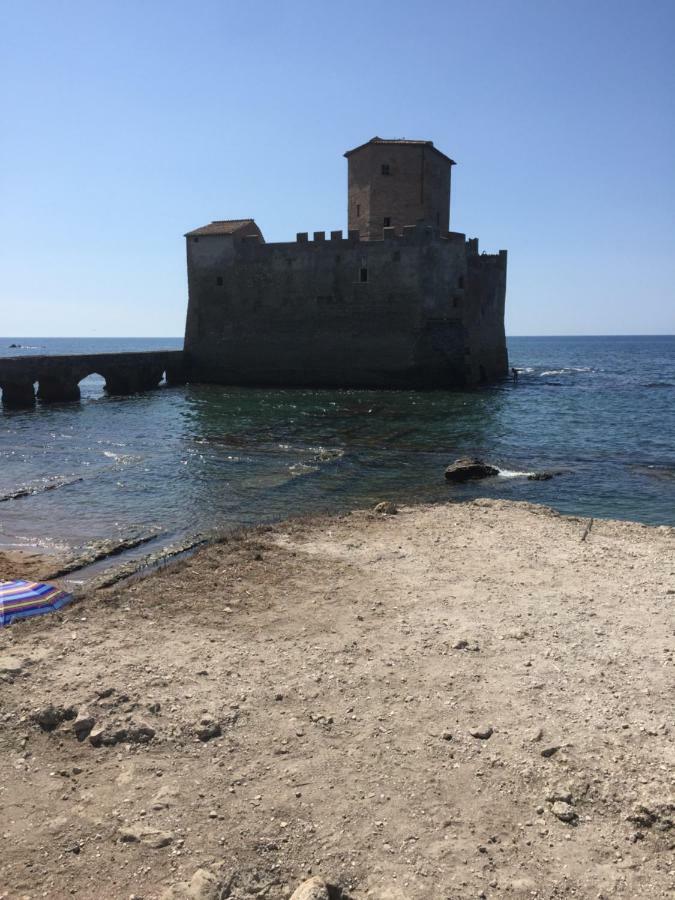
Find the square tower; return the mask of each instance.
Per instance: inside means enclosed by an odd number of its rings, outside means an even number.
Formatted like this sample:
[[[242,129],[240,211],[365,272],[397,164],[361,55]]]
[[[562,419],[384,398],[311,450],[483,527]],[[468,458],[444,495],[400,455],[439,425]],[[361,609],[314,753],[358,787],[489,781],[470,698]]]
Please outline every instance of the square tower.
[[[362,238],[367,240],[382,239],[384,227],[393,227],[399,232],[404,227],[422,222],[447,233],[449,229],[451,168],[455,162],[435,148],[432,141],[396,139],[390,140],[376,137],[344,154],[348,161],[348,230],[358,230]]]

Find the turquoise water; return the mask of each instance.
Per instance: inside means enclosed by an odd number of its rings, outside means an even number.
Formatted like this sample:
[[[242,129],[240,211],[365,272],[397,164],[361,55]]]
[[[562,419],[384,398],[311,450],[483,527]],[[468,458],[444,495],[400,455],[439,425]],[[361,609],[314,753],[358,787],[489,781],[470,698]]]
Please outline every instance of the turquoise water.
[[[37,489],[62,480],[81,479],[49,491],[0,503],[0,544],[70,548],[97,539],[158,527],[172,538],[305,512],[343,510],[389,498],[400,501],[460,499],[483,496],[540,502],[569,513],[675,525],[675,337],[590,337],[582,338],[510,338],[510,362],[521,370],[519,381],[470,391],[432,393],[242,389],[210,386],[170,388],[126,398],[107,398],[97,375],[83,382],[80,403],[0,413],[0,497],[25,487]],[[80,352],[181,347],[181,340],[106,340],[4,338],[0,342],[0,355]],[[504,470],[500,477],[469,486],[449,487],[442,478],[445,465],[466,452],[481,455]],[[546,482],[530,482],[521,473],[545,469],[563,473]],[[12,342],[32,349],[9,349]]]

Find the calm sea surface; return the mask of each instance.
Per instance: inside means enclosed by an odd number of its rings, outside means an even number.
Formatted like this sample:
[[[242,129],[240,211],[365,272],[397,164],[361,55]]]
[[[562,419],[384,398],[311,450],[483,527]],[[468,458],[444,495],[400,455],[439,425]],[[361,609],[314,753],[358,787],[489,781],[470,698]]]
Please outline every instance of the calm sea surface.
[[[478,390],[434,393],[247,389],[218,387],[167,388],[128,398],[106,398],[101,377],[92,376],[82,383],[82,402],[0,414],[0,498],[21,488],[39,489],[62,479],[83,478],[68,485],[0,503],[0,544],[68,548],[153,527],[163,529],[162,541],[303,512],[344,510],[385,499],[429,501],[484,496],[540,502],[570,513],[675,525],[675,337],[529,338],[509,339],[510,360],[521,372],[520,381]],[[182,340],[50,339],[0,338],[0,356],[181,347]],[[442,476],[446,464],[465,453],[479,454],[503,469],[501,477],[465,487],[447,487]],[[528,482],[523,473],[544,469],[563,472],[549,482]],[[9,349],[12,342],[27,349]]]

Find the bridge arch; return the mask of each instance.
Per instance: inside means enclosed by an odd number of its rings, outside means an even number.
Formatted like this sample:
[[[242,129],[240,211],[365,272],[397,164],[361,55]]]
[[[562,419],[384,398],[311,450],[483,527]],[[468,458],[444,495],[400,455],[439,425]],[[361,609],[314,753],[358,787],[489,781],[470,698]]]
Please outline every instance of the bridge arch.
[[[77,401],[81,397],[80,382],[92,374],[98,374],[105,380],[105,392],[110,395],[126,395],[154,389],[164,380],[170,385],[185,383],[184,357],[182,351],[144,351],[136,352],[59,356],[42,356],[0,359],[0,386],[4,406],[32,406],[35,402],[36,396],[35,385],[37,381],[37,398],[46,403]]]

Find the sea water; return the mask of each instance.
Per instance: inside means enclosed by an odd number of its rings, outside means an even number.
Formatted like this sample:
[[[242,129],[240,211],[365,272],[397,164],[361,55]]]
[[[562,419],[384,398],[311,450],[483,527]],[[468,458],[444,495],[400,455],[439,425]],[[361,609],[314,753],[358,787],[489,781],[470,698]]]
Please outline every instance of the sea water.
[[[510,337],[510,363],[519,369],[519,380],[468,390],[434,392],[252,389],[220,386],[167,387],[130,397],[106,397],[100,375],[83,381],[81,402],[0,412],[0,498],[26,488],[34,493],[0,503],[0,545],[69,550],[93,541],[158,530],[164,542],[297,514],[342,511],[388,499],[400,502],[461,500],[481,496],[545,503],[565,513],[675,525],[675,337]],[[12,337],[0,340],[0,357],[41,353],[82,353],[181,348],[179,339],[53,339]],[[443,477],[445,465],[464,454],[478,455],[502,469],[499,477],[462,486],[448,486]],[[525,474],[544,470],[559,473],[549,481],[529,481]]]

